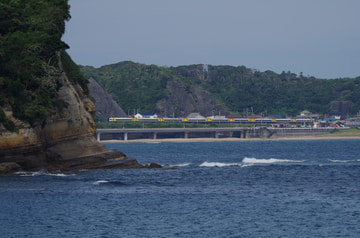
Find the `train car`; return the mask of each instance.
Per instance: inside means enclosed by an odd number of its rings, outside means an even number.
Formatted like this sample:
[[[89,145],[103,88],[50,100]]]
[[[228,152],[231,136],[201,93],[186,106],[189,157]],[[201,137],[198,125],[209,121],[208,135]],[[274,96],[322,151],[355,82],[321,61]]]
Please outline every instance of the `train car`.
[[[127,117],[111,117],[107,120],[110,122],[128,122],[132,121],[133,118]]]
[[[305,118],[246,118],[213,118],[209,117],[205,118],[141,118],[119,117],[111,117],[107,120],[110,122],[139,122],[146,123],[144,122],[155,123],[173,122],[194,123],[230,123],[253,124],[274,124],[283,125],[287,124],[296,125],[304,125],[308,124],[313,123],[313,119]]]

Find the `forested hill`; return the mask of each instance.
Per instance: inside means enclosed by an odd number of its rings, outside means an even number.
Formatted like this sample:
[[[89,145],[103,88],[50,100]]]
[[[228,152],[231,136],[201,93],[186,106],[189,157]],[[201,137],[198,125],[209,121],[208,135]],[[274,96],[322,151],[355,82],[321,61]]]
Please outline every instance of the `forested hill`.
[[[330,79],[319,79],[296,74],[289,72],[276,73],[271,71],[262,72],[242,66],[235,67],[231,66],[195,65],[172,67],[161,67],[153,65],[146,65],[128,61],[96,68],[89,66],[80,66],[81,70],[86,77],[92,77],[109,92],[124,110],[140,109],[141,112],[153,112],[181,117],[190,112],[201,112],[205,117],[214,114],[223,114],[236,113],[240,114],[249,113],[268,115],[275,114],[294,116],[305,110],[325,115],[331,113],[344,113],[348,115],[355,114],[360,110],[360,77],[354,78]],[[178,97],[185,99],[192,97],[196,104],[188,108],[179,101]],[[333,101],[341,101],[346,110],[340,112],[341,108],[331,107]],[[201,100],[206,94],[212,99]]]

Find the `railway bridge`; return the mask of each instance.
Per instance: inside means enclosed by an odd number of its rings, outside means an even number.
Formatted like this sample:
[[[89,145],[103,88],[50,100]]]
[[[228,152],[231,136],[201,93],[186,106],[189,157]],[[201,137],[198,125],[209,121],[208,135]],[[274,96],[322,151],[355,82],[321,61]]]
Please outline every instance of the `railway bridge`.
[[[182,128],[128,128],[106,129],[97,129],[96,134],[97,141],[101,141],[101,136],[105,134],[110,134],[115,135],[116,139],[127,141],[128,140],[145,138],[151,139],[168,138],[185,138],[183,139],[205,137],[218,138],[274,138],[308,136],[314,136],[329,133],[335,129],[333,128],[285,128],[251,127],[233,127],[211,128]]]

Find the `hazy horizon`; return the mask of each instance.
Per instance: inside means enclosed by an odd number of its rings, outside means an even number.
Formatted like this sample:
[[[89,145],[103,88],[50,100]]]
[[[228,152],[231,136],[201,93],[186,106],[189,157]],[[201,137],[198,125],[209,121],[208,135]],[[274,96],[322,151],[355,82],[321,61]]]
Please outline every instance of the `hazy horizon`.
[[[63,40],[70,46],[69,53],[76,63],[96,67],[126,61],[163,66],[173,66],[197,64],[243,66],[263,71],[270,70],[278,73],[290,71],[293,73],[320,78],[340,78],[360,76],[360,20],[360,1],[352,0],[338,1],[332,0],[302,1],[288,0],[258,1],[244,0],[240,1],[234,0],[219,1],[211,0],[186,0],[180,1],[156,0],[150,1],[140,0],[108,1],[84,0],[70,0],[72,19],[68,22]]]

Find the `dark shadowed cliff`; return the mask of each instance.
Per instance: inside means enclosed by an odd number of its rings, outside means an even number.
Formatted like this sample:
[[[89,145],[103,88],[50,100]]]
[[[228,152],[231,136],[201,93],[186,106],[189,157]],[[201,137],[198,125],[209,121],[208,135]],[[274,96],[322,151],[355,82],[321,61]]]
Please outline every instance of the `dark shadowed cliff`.
[[[125,117],[127,116],[123,110],[114,100],[111,95],[106,92],[94,79],[90,78],[89,81],[89,86],[88,84],[90,96],[94,98],[96,107],[96,119],[99,120],[103,121],[107,121],[109,117],[117,116],[118,117]]]

